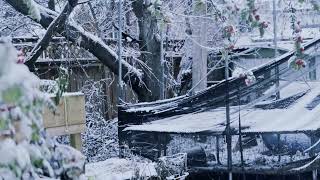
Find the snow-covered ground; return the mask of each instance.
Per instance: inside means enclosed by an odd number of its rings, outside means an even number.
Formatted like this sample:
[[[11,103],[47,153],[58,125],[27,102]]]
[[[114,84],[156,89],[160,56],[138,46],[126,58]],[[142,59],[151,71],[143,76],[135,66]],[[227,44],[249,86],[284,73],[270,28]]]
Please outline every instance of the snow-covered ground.
[[[86,170],[85,175],[88,180],[118,180],[131,179],[134,177],[138,178],[147,177],[157,176],[157,173],[155,168],[155,164],[150,162],[144,161],[138,161],[135,159],[130,159],[111,158],[104,161],[103,161],[92,163],[87,164],[85,167]]]

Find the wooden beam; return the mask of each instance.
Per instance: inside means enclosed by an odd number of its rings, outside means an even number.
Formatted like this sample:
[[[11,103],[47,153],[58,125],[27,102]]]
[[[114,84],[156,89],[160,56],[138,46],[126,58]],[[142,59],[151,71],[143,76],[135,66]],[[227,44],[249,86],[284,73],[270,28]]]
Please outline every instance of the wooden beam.
[[[85,124],[85,103],[84,96],[82,95],[78,95],[76,96],[63,96],[59,104],[56,108],[55,114],[52,113],[49,109],[45,109],[44,112],[43,116],[44,122],[44,126],[47,128],[59,127],[63,127],[67,128],[73,125]]]
[[[269,165],[271,166],[266,166],[250,165],[252,166],[247,165],[241,168],[241,164],[235,165],[233,165],[233,170],[232,168],[233,173],[237,173],[241,174],[242,173],[251,174],[255,174],[276,175],[285,175],[301,173],[306,172],[310,172],[319,168],[320,166],[319,161],[316,162],[304,169],[299,171],[293,171],[294,168],[300,167],[313,160],[313,158],[307,158],[307,159],[295,161],[296,162],[291,162],[286,164],[275,166]],[[214,165],[216,166],[204,167],[191,167],[189,172],[228,172],[227,170],[227,166],[225,165]]]
[[[220,158],[220,153],[219,140],[219,136],[216,136],[216,156],[217,164],[221,165]]]
[[[67,130],[65,126],[55,127],[45,127],[46,131],[50,137],[58,136],[63,135],[68,135],[73,134],[82,133],[84,132],[86,127],[85,124],[78,124],[76,125],[72,125],[68,127],[68,129]]]
[[[317,180],[317,175],[318,177],[317,173],[317,169],[316,169],[312,171],[312,174],[313,180]]]
[[[75,134],[71,134],[70,137],[70,142],[71,146],[80,151],[81,153],[82,149],[82,145],[81,134],[79,133]]]

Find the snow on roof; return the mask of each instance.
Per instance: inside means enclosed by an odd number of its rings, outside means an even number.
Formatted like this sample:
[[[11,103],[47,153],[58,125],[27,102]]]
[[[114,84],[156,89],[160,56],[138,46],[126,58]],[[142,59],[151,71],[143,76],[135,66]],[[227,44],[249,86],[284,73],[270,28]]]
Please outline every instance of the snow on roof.
[[[252,47],[261,48],[273,48],[274,46],[273,37],[265,37],[261,38],[259,37],[241,36],[237,41],[235,46],[243,48],[243,47],[248,48],[254,48]],[[286,51],[290,51],[294,50],[294,42],[291,37],[289,37],[286,39],[277,41],[277,45],[278,49]],[[304,37],[304,41],[303,44],[305,44],[310,41],[315,37],[319,37],[315,35],[312,37],[307,36],[302,36]]]
[[[300,132],[317,130],[320,126],[320,122],[317,117],[320,117],[320,105],[316,105],[311,111],[307,107],[320,93],[320,82],[309,82],[311,89],[309,87],[305,82],[294,82],[281,90],[281,96],[284,98],[303,92],[308,92],[303,96],[296,100],[294,104],[286,109],[272,109],[266,110],[255,108],[244,109],[240,111],[241,115],[240,115],[243,131],[241,132],[248,133],[283,132]],[[199,133],[203,132],[218,133],[223,133],[225,129],[225,108],[219,108],[211,111],[190,113],[188,114],[174,116],[154,121],[140,125],[133,125],[125,128],[125,130],[158,132],[175,133]],[[238,124],[239,114],[236,113],[239,107],[234,105],[231,109],[231,127],[238,130]]]
[[[236,44],[236,47],[256,47],[273,48],[274,46],[274,45],[273,41],[266,39],[260,39],[260,41],[256,39],[252,38],[252,40],[250,37],[242,36],[244,37],[240,37]],[[281,50],[283,50],[288,51],[293,50],[294,46],[293,41],[278,41],[277,43],[277,47]]]
[[[319,26],[320,22],[319,13],[314,9],[310,2],[306,2],[302,3],[297,1],[278,1],[276,5],[277,13],[276,24],[277,36],[277,40],[278,48],[290,51],[294,49],[293,38],[295,37],[293,33],[291,22],[293,17],[296,19],[296,22],[300,21],[302,29],[301,35],[303,39],[312,39],[320,35]],[[238,47],[252,47],[256,46],[260,47],[273,47],[274,31],[273,18],[273,14],[272,1],[268,0],[261,0],[256,2],[256,7],[259,7],[257,12],[260,16],[262,21],[268,22],[269,26],[266,30],[264,35],[260,38],[260,33],[258,29],[253,29],[252,32],[240,33],[240,36],[235,46]],[[289,13],[290,5],[296,9],[296,13],[292,14],[290,11]],[[246,2],[242,4],[246,7]]]

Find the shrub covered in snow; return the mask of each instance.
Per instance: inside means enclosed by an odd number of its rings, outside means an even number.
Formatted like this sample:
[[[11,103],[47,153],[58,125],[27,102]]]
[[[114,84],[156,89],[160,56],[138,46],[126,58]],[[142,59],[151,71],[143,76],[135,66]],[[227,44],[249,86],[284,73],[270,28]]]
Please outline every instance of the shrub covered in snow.
[[[80,177],[83,171],[84,163],[84,158],[82,154],[71,147],[58,144],[47,137],[43,127],[42,112],[44,106],[54,107],[49,97],[39,90],[39,80],[35,75],[31,73],[25,65],[17,63],[17,53],[14,47],[6,41],[1,40],[0,43],[0,60],[1,64],[0,69],[0,156],[0,179],[36,179],[40,177],[46,177],[66,179],[76,179]]]
[[[104,84],[100,81],[95,82],[91,80],[87,81],[81,91],[85,94],[86,100],[85,106],[86,112],[86,130],[82,137],[84,142],[83,146],[83,150],[88,162],[95,162],[118,156],[119,151],[118,144],[118,126],[117,119],[109,120],[105,120],[103,112],[101,108],[104,100],[103,93],[103,88]]]
[[[117,119],[112,119],[106,120],[103,109],[103,105],[105,100],[103,91],[105,84],[102,79],[99,81],[87,80],[81,90],[85,96],[86,123],[86,128],[84,133],[82,133],[82,140],[83,144],[82,149],[83,153],[86,157],[86,161],[90,163],[101,161],[118,156],[119,152],[118,137],[118,123]],[[65,144],[70,144],[70,138],[67,134],[62,136],[56,136],[56,140],[60,143]],[[49,86],[56,86],[56,83],[53,82],[43,81],[44,86],[42,89],[46,90],[57,89]]]

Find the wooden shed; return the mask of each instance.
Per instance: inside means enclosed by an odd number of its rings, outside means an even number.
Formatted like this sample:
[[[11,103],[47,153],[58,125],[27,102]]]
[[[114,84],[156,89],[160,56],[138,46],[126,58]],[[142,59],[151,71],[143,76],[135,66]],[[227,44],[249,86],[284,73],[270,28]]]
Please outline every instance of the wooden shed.
[[[205,164],[200,165],[188,164],[191,172],[199,173],[200,172],[213,173],[220,178],[225,178],[228,172],[226,146],[225,139],[227,135],[226,128],[226,105],[230,106],[230,123],[233,148],[231,153],[233,161],[231,172],[236,174],[236,179],[243,179],[243,174],[249,179],[280,176],[288,179],[316,179],[319,166],[319,156],[315,155],[318,150],[316,145],[309,149],[319,137],[318,109],[319,82],[310,82],[309,73],[319,68],[320,63],[316,62],[314,66],[297,71],[288,67],[288,60],[294,55],[294,51],[290,51],[251,69],[256,78],[256,82],[247,86],[245,82],[245,77],[232,77],[228,81],[223,80],[208,88],[193,95],[187,95],[160,101],[130,105],[126,104],[119,107],[119,137],[121,145],[128,146],[137,153],[154,160],[161,156],[184,152],[194,147],[201,147],[206,152]],[[320,39],[314,39],[303,45],[307,52],[320,44]],[[318,55],[317,51],[313,51],[305,56],[306,60]],[[280,99],[277,99],[275,94],[280,91]],[[293,140],[293,144],[287,143],[289,139]],[[246,145],[250,142],[254,144]]]

